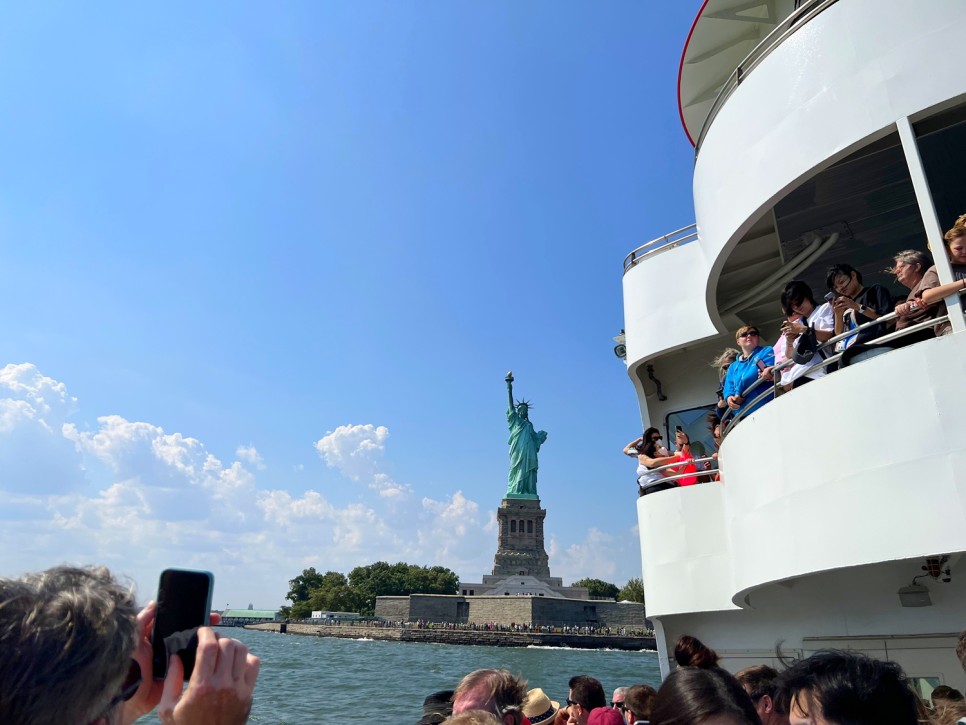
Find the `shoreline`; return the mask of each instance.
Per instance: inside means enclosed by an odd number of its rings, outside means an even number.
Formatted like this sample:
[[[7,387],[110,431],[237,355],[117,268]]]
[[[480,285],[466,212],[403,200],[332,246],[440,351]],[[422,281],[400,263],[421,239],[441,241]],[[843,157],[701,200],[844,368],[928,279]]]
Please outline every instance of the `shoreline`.
[[[576,649],[605,649],[629,651],[657,650],[655,637],[583,634],[543,633],[533,632],[426,629],[292,623],[272,623],[243,625],[247,629],[298,635],[370,640],[504,647],[558,647]]]

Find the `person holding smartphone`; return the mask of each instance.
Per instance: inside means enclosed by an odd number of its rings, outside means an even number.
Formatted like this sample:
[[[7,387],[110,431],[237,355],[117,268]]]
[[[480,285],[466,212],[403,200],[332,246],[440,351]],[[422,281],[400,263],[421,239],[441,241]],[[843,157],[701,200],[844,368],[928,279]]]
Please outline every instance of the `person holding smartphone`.
[[[165,680],[157,681],[152,678],[152,649],[150,637],[157,608],[152,602],[138,612],[131,588],[120,584],[106,567],[76,567],[63,565],[16,579],[0,578],[0,686],[0,722],[27,725],[56,722],[107,725],[128,725],[158,707],[159,720],[166,725],[239,725],[247,721],[260,663],[241,641],[217,636],[210,627],[199,628],[195,669],[185,690],[180,657],[172,655]]]

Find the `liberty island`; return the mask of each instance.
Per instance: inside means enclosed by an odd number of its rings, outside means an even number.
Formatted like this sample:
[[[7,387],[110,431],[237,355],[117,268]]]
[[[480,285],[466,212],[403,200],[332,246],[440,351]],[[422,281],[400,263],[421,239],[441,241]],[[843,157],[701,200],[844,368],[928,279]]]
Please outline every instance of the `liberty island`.
[[[565,586],[561,577],[552,577],[545,545],[544,524],[547,514],[537,493],[538,453],[548,437],[547,431],[536,430],[529,417],[531,404],[526,400],[513,401],[513,372],[506,374],[509,469],[505,493],[497,510],[498,536],[492,571],[477,582],[460,577],[456,593],[417,593],[374,597],[375,621],[346,622],[347,618],[358,618],[350,613],[335,613],[335,617],[324,617],[322,611],[315,614],[323,619],[251,624],[252,628],[321,637],[350,638],[467,645],[484,644],[501,647],[549,646],[581,648],[654,649],[654,640],[646,626],[644,603],[592,597],[584,586]]]

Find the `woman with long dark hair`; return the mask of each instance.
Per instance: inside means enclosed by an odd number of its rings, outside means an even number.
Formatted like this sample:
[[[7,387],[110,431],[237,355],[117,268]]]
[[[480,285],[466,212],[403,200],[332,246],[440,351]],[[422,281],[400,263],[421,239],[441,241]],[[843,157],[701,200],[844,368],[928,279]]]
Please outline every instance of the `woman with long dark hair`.
[[[748,694],[731,674],[718,667],[698,667],[689,666],[676,668],[668,675],[657,694],[649,725],[761,725],[761,721]]]

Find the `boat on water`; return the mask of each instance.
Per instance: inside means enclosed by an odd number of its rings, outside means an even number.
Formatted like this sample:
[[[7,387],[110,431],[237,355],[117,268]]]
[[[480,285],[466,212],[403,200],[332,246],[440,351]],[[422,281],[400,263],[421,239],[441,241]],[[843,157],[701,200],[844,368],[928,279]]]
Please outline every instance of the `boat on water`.
[[[821,302],[829,265],[847,262],[862,273],[864,285],[881,284],[903,301],[907,292],[886,270],[900,250],[931,250],[941,283],[953,281],[942,235],[966,209],[966,76],[958,59],[966,2],[954,0],[705,0],[689,32],[680,64],[678,89],[681,120],[695,147],[693,188],[695,224],[657,238],[626,255],[623,276],[625,331],[621,347],[645,425],[659,427],[669,441],[678,425],[689,434],[697,456],[715,451],[706,416],[715,407],[718,373],[708,363],[726,347],[734,347],[737,328],[753,324],[767,346],[780,340],[782,288],[792,279],[805,280]],[[966,622],[966,329],[959,297],[945,299],[951,333],[909,344],[865,360],[839,360],[833,345],[826,348],[832,373],[779,396],[774,385],[765,392],[766,405],[727,422],[718,456],[723,480],[654,492],[637,500],[647,612],[655,627],[663,676],[672,667],[674,642],[683,634],[694,635],[716,650],[729,670],[777,661],[776,648],[790,658],[836,647],[899,662],[924,696],[938,684],[966,687],[953,647]]]

